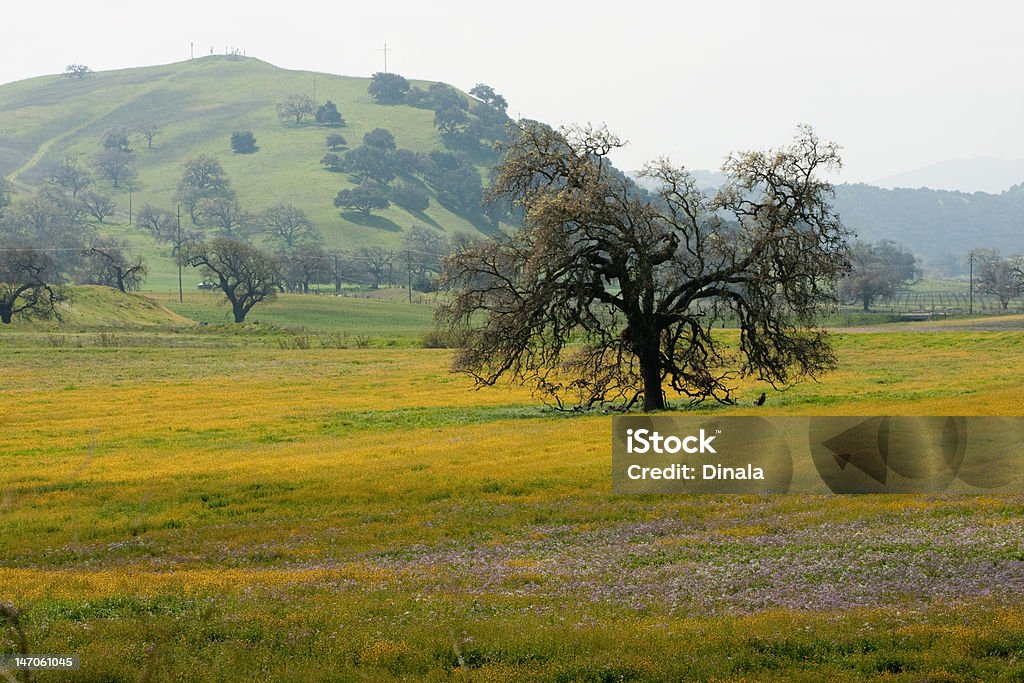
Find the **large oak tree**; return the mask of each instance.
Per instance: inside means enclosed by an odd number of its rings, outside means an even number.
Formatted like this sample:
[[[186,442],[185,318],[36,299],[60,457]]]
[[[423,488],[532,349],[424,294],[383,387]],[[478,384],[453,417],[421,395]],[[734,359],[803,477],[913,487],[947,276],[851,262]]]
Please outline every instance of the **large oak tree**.
[[[510,200],[523,209],[523,228],[517,232],[463,245],[448,261],[440,283],[451,290],[449,301],[439,309],[440,320],[467,340],[455,359],[455,368],[471,374],[481,384],[492,384],[504,376],[529,385],[555,405],[631,407],[640,400],[647,411],[666,408],[665,386],[697,403],[710,398],[731,403],[737,380],[750,375],[778,388],[834,368],[836,361],[825,332],[815,327],[819,314],[835,304],[835,280],[847,270],[846,232],[829,204],[831,187],[819,174],[840,164],[837,148],[803,127],[788,148],[732,156],[724,166],[730,182],[712,197],[701,192],[688,172],[662,161],[644,171],[659,189],[650,196],[611,166],[608,156],[622,143],[606,130],[556,130],[528,121],[511,131],[505,158],[496,171],[491,197]],[[712,332],[727,320],[739,327],[738,337]]]

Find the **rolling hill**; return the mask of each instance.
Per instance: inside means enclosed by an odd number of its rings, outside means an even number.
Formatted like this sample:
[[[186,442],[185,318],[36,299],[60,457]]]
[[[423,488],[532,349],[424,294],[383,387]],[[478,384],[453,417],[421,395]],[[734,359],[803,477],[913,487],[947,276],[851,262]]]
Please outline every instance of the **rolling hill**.
[[[445,137],[434,127],[434,110],[376,103],[366,91],[371,79],[282,69],[257,59],[230,55],[205,57],[167,65],[94,73],[80,79],[45,76],[0,86],[0,176],[7,178],[18,192],[30,192],[45,185],[54,165],[68,155],[77,156],[85,166],[100,150],[105,131],[156,123],[161,129],[150,149],[140,135],[130,137],[138,177],[133,183],[131,203],[135,212],[146,203],[171,210],[184,162],[201,154],[212,155],[221,162],[244,209],[254,213],[285,200],[305,210],[322,231],[328,248],[350,249],[365,245],[398,245],[404,231],[414,224],[427,225],[450,233],[492,229],[475,216],[444,206],[431,186],[411,178],[427,192],[431,205],[424,211],[410,212],[395,205],[369,216],[336,210],[332,201],[339,190],[355,186],[350,174],[329,171],[319,162],[328,151],[324,140],[329,132],[341,132],[351,149],[361,144],[364,134],[378,127],[391,131],[398,147],[421,153],[447,149]],[[348,124],[341,128],[327,128],[307,119],[300,124],[278,118],[276,105],[293,94],[315,95],[316,102],[333,101]],[[127,226],[130,193],[105,181],[96,183],[100,189],[113,193],[118,212],[104,230],[134,245],[151,259],[161,260],[149,237]],[[237,130],[252,130],[259,150],[251,154],[232,153],[230,135]],[[166,259],[150,268],[157,287],[170,287]],[[489,171],[486,153],[471,156],[483,179]]]

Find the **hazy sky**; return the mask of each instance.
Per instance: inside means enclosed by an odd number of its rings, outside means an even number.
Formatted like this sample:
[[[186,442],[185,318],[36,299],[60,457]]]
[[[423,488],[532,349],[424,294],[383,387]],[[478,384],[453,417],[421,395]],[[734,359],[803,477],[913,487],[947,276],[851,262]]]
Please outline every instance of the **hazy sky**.
[[[319,1],[249,3],[184,0],[158,4],[110,0],[95,2],[54,0],[5,4],[0,49],[0,83],[56,72],[75,61],[102,70],[186,60],[192,42],[197,56],[235,47],[281,67],[362,76],[383,70],[383,43],[388,42],[388,69],[411,78],[447,81],[466,91],[479,81],[489,84],[510,101],[510,113],[558,124],[603,123],[631,143],[615,157],[618,165],[631,170],[662,154],[687,167],[716,169],[730,151],[779,145],[790,139],[798,123],[808,123],[843,147],[845,169],[839,180],[865,181],[942,160],[983,156],[1024,159],[1024,3],[1014,0],[934,1],[860,0],[841,3],[809,0],[666,2],[567,2],[528,0],[506,3],[469,2]]]

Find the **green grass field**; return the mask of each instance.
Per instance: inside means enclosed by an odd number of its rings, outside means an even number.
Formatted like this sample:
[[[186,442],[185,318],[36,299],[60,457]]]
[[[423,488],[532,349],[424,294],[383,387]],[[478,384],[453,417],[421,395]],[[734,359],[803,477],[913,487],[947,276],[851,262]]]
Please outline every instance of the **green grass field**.
[[[385,299],[289,295],[250,314],[261,323],[221,324],[216,296],[191,292],[183,306],[160,293],[151,304],[86,290],[75,318],[61,325],[17,323],[0,329],[0,427],[0,601],[22,610],[18,625],[34,652],[79,653],[84,666],[77,673],[34,673],[33,681],[245,680],[716,681],[935,681],[1022,680],[1024,667],[1024,498],[1018,496],[616,496],[611,493],[610,415],[566,415],[545,410],[524,389],[507,385],[476,391],[468,378],[448,373],[451,351],[418,347],[429,326],[429,306]],[[997,331],[934,324],[893,327],[893,332],[836,333],[840,371],[772,395],[758,414],[1019,414],[1024,388],[1015,371],[1024,348],[1024,325]],[[755,412],[750,402],[763,388],[752,383],[741,388],[742,406],[699,410],[722,415]],[[146,324],[124,323],[111,310],[116,302],[147,313]],[[14,651],[19,629],[0,624],[0,653]]]

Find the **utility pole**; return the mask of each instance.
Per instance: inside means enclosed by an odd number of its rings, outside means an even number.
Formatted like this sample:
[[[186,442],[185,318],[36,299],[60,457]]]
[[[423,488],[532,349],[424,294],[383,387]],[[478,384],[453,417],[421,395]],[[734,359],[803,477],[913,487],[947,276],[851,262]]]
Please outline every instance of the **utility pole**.
[[[129,225],[132,225],[132,211],[133,187],[131,183],[129,183],[129,211],[128,213]]]
[[[314,103],[316,102],[316,75],[314,75],[313,78],[313,94],[312,98]]]
[[[974,253],[972,250],[969,254],[969,313],[973,315],[973,267]]]
[[[408,287],[408,295],[409,303],[412,304],[412,280],[411,257],[411,253],[407,249],[406,254],[407,269]]]
[[[387,59],[388,47],[386,42],[385,41],[383,49],[384,57],[384,74],[388,73]]]
[[[180,208],[180,201],[177,205],[176,215],[177,233],[176,239],[178,252],[177,256],[179,288],[179,303],[183,303],[182,269],[182,256],[181,252],[182,246],[181,231]]]

